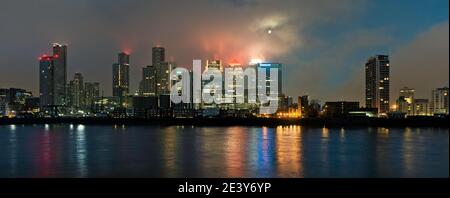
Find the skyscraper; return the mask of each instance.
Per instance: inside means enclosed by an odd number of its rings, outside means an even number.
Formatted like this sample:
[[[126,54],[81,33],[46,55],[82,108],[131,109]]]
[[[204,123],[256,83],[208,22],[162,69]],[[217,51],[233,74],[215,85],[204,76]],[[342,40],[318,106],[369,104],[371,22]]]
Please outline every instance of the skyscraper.
[[[54,68],[53,72],[54,78],[54,83],[55,103],[57,105],[66,105],[67,99],[66,91],[67,79],[67,46],[56,43],[54,43],[53,46],[53,56]]]
[[[365,65],[366,86],[365,90],[366,108],[377,108],[380,114],[386,114],[389,112],[390,104],[390,97],[389,93],[390,83],[390,66],[389,57],[386,55],[377,55],[369,58]]]
[[[142,69],[142,79],[139,86],[140,86],[139,91],[141,96],[152,96],[156,95],[156,71],[155,66],[147,66]]]
[[[56,106],[62,106],[66,105],[66,101],[67,65],[67,46],[55,43],[53,46],[53,56],[44,55],[39,58],[39,71],[40,79],[39,83],[40,95],[40,105],[42,111],[48,111],[52,108]]]
[[[157,46],[152,48],[152,66],[158,66],[160,63],[165,61],[165,48]]]
[[[84,90],[83,75],[82,77],[81,73],[75,73],[74,78],[69,84],[69,94],[68,92],[69,97],[68,101],[70,106],[75,109],[79,109],[78,110],[84,107],[84,98],[85,100]]]
[[[174,66],[174,63],[172,62],[160,62],[156,69],[157,74],[156,77],[156,87],[157,95],[165,94],[169,94],[170,92],[170,79],[169,81],[170,73],[171,71]]]
[[[96,82],[86,82],[85,85],[85,104],[86,110],[91,110],[91,112],[94,108],[95,103],[99,98],[100,100],[100,83]]]
[[[50,107],[56,104],[55,99],[54,74],[53,70],[54,72],[55,63],[54,58],[51,56],[44,55],[39,58],[40,59],[39,66],[40,75],[39,86],[40,91],[39,95],[40,99],[40,107],[41,111],[50,111]]]
[[[158,95],[165,94],[169,94],[170,84],[169,76],[171,71],[171,68],[175,67],[174,63],[166,62],[165,59],[165,48],[161,47],[157,46],[159,47],[153,47],[152,50],[152,65],[154,68],[156,73],[155,78],[156,76],[156,81],[155,94]]]
[[[221,98],[223,97],[218,97],[219,94],[223,95],[224,94],[222,89],[224,81],[223,77],[221,83],[212,84],[214,80],[208,79],[206,79],[202,80],[202,93],[205,94],[209,94],[214,93],[215,96],[217,100],[223,99]],[[220,60],[207,60],[206,63],[205,67],[205,71],[211,70],[211,71],[215,70],[222,71],[222,61]],[[202,103],[202,108],[207,108],[211,109],[216,108],[219,106],[216,104],[210,104]]]
[[[431,106],[431,113],[436,114],[449,114],[449,89],[448,87],[444,87],[442,88],[438,88],[432,91]]]
[[[284,96],[282,90],[282,64],[278,63],[258,63],[257,66],[257,75],[258,91],[257,89],[258,94],[258,98],[262,98],[262,94],[266,94],[268,96],[272,96],[276,95],[276,97],[268,97],[268,100],[271,101],[275,100],[278,102],[278,106],[282,105],[281,102]],[[277,90],[273,90],[273,86],[275,76],[271,76],[271,69],[277,69]],[[261,88],[260,80],[264,80],[266,84],[266,93],[260,93],[259,90]],[[261,77],[259,76],[260,70],[265,71],[266,76],[265,80],[264,79],[260,79]]]
[[[277,73],[278,81],[277,80],[278,89],[277,91],[279,96],[281,96],[283,94],[282,89],[282,64],[278,63],[259,63],[258,62],[257,67],[258,70],[257,73],[259,73],[258,71],[261,69],[266,71],[266,80],[268,91],[267,93],[269,93],[270,86],[269,86],[272,81],[272,79],[275,77],[270,76],[270,69],[277,69]],[[274,92],[274,90],[270,90],[270,92]]]
[[[118,54],[118,63],[113,64],[113,96],[118,98],[121,104],[122,106],[129,92],[129,79],[130,59],[130,55],[124,52]]]

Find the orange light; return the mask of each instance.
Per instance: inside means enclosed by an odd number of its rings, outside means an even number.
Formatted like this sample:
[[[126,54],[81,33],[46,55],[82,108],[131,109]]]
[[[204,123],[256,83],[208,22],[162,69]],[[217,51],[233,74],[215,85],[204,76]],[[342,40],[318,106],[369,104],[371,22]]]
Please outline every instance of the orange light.
[[[235,66],[240,66],[241,65],[238,60],[234,59],[229,63],[229,65],[234,67]]]

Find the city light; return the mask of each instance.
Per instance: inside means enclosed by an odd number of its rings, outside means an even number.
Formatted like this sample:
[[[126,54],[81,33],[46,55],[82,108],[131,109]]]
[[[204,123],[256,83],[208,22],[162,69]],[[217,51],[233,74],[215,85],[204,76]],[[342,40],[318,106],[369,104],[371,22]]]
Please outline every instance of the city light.
[[[262,58],[252,58],[249,64],[252,65],[254,65],[259,64],[264,62],[264,59]]]

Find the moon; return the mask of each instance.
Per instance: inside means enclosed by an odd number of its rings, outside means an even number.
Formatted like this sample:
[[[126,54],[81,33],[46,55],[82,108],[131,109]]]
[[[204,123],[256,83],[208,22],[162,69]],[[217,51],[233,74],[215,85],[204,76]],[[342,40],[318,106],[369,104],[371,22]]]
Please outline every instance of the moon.
[[[267,32],[269,35],[272,34],[272,29],[268,29]]]

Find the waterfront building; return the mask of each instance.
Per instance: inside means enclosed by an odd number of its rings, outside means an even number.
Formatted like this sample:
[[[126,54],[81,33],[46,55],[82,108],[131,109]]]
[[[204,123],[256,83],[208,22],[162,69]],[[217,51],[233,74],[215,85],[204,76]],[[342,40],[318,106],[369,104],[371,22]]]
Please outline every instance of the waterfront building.
[[[328,117],[336,117],[345,116],[349,115],[349,112],[356,111],[357,111],[360,109],[359,102],[343,101],[339,101],[335,102],[326,102],[323,108],[324,115]]]
[[[150,65],[145,67],[142,70],[142,79],[139,86],[139,95],[144,96],[152,96],[156,95],[156,71],[155,66]]]
[[[432,91],[431,104],[431,113],[436,114],[448,115],[449,113],[449,88],[447,87],[442,87],[444,88],[439,88],[435,89]]]
[[[130,59],[130,55],[124,52],[118,54],[118,63],[113,64],[113,96],[118,98],[119,102],[121,106],[126,106],[126,98],[129,93],[129,86],[130,84],[129,79]]]
[[[415,90],[411,88],[405,87],[401,89],[400,90],[399,98],[397,100],[397,109],[394,109],[400,112],[404,113],[407,115],[414,115],[414,96]]]
[[[84,86],[85,96],[85,110],[92,112],[94,111],[95,107],[95,102],[100,99],[100,83],[96,82],[86,82]]]
[[[55,43],[53,46],[53,56],[43,55],[39,58],[39,89],[40,105],[41,111],[48,113],[51,112],[55,114],[55,108],[65,106],[67,102],[66,94],[67,78],[67,46]]]
[[[68,106],[72,107],[75,110],[79,110],[83,108],[85,104],[85,95],[83,77],[81,73],[75,73],[74,78],[69,84],[68,87]]]
[[[366,108],[378,108],[379,115],[385,115],[389,112],[390,106],[390,65],[389,56],[385,55],[377,55],[369,58],[365,65],[365,92]]]
[[[414,112],[413,115],[420,116],[426,116],[430,115],[430,111],[429,100],[427,99],[414,99],[413,112]]]

